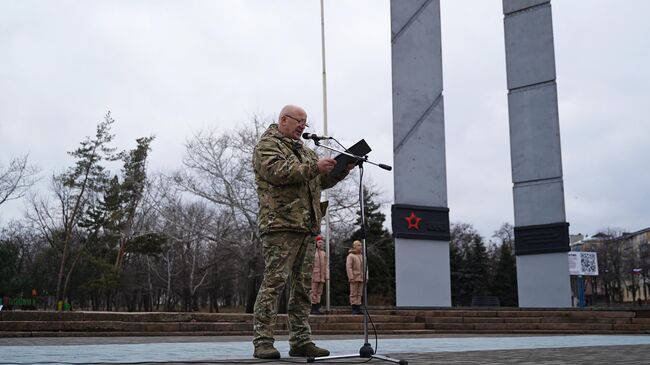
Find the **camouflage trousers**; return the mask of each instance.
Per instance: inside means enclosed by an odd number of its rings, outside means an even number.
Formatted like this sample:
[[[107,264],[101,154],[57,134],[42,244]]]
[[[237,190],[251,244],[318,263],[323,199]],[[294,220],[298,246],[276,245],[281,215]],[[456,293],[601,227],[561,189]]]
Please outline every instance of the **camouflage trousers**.
[[[264,277],[255,302],[254,311],[253,344],[274,343],[274,328],[276,324],[279,300],[288,281],[290,282],[290,293],[287,311],[290,334],[289,342],[291,347],[298,347],[311,341],[311,329],[308,322],[309,313],[311,308],[310,296],[311,292],[311,277],[315,248],[314,239],[310,234],[295,232],[277,232],[267,234],[262,237],[263,249],[263,254],[265,262]]]

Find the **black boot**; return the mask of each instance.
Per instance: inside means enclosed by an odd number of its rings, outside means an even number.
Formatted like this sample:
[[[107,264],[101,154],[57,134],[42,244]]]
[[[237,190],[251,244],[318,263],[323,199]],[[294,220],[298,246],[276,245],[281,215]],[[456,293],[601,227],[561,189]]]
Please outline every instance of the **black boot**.
[[[352,314],[354,315],[358,315],[363,314],[361,310],[361,309],[360,305],[352,305]]]
[[[322,313],[320,311],[320,304],[312,304],[310,314],[315,315],[321,315]]]

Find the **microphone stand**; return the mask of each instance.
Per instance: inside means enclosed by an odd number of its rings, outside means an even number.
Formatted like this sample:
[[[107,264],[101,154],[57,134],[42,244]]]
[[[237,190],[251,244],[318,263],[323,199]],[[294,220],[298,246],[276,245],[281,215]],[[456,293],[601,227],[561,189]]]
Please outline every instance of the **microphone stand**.
[[[354,358],[378,359],[402,365],[407,365],[409,361],[397,359],[382,355],[376,354],[368,340],[368,318],[369,316],[367,306],[367,272],[368,268],[366,246],[366,240],[367,236],[366,232],[365,211],[365,199],[363,189],[363,163],[366,162],[388,171],[392,170],[391,166],[372,162],[368,160],[368,156],[357,156],[347,151],[343,151],[320,144],[319,140],[313,139],[315,145],[351,157],[356,160],[356,164],[360,170],[360,188],[359,197],[360,201],[362,245],[363,271],[363,300],[364,318],[363,322],[364,334],[364,344],[360,349],[358,354],[354,354],[320,357],[308,357],[306,362],[311,363],[321,361]]]
[[[356,160],[357,165],[362,169],[362,164],[365,162],[379,167],[385,170],[390,171],[392,170],[392,167],[388,165],[380,163],[376,163],[369,160],[367,156],[360,156],[350,153],[347,149],[343,151],[324,145],[320,144],[320,139],[309,139],[314,142],[316,146],[324,148],[337,153],[349,156]],[[332,139],[338,143],[339,142],[332,137],[322,138],[325,139]]]

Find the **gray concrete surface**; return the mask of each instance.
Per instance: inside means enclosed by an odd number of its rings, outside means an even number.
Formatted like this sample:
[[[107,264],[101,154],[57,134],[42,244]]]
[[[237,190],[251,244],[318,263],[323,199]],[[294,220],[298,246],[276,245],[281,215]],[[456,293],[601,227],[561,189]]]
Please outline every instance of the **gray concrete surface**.
[[[550,1],[520,0],[503,0],[508,98],[511,160],[515,219],[515,229],[548,224],[566,223],[562,174],[562,166],[557,94],[551,5]],[[571,307],[570,279],[566,254],[568,242],[535,241],[537,252],[526,251],[522,238],[516,236],[518,294],[520,307]]]
[[[393,111],[394,186],[395,203],[433,207],[447,207],[447,194],[442,69],[440,0],[404,1],[391,0]],[[428,241],[396,238],[396,300],[398,306],[451,306],[451,299],[448,242]]]
[[[396,266],[396,280],[400,284],[396,286],[396,296],[398,305],[412,307],[430,305],[443,307],[450,305],[451,298],[450,275],[449,242],[408,239],[400,239],[400,243],[395,245],[395,261],[402,263]],[[424,271],[430,271],[426,277],[422,277]],[[411,284],[414,279],[418,281],[417,285]],[[446,260],[438,259],[447,257]],[[373,285],[370,281],[368,285]],[[433,264],[437,267],[432,268]]]

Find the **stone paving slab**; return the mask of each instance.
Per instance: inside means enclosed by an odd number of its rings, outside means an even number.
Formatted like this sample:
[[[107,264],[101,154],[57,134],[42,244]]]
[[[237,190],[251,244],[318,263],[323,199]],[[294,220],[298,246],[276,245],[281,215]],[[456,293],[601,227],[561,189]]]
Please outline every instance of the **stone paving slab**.
[[[378,345],[370,338],[371,344],[380,354],[406,360],[411,364],[586,364],[650,364],[650,336],[506,336],[474,336],[415,337],[397,336],[390,338],[380,338]],[[78,338],[2,339],[0,343],[0,364],[25,364],[39,362],[55,362],[63,364],[73,364],[102,362],[111,364],[148,363],[193,363],[213,364],[262,363],[251,357],[252,351],[251,337],[215,338],[176,338],[170,343],[171,338]],[[330,349],[333,355],[356,354],[363,340],[339,336],[322,338],[316,337],[317,344]],[[286,336],[276,340],[276,346],[285,357],[289,351]],[[284,361],[275,361],[263,363],[305,363],[305,359],[285,358]],[[335,360],[338,363],[358,363],[367,359]],[[384,363],[374,359],[373,363]]]
[[[625,346],[585,347],[517,350],[446,352],[405,353],[381,354],[395,359],[408,361],[408,365],[472,365],[497,364],[510,365],[603,365],[607,364],[636,365],[649,363],[650,345],[631,345]],[[299,358],[285,358],[278,360],[263,361],[250,359],[218,360],[206,362],[192,362],[193,365],[208,365],[221,364],[226,365],[251,364],[297,364],[306,363],[305,359]],[[349,359],[331,360],[315,363],[330,364],[361,364],[365,363],[378,364],[392,364],[378,359],[372,359],[353,358]],[[161,362],[142,362],[137,365],[161,365]],[[178,365],[187,364],[187,362],[165,362],[164,365]],[[127,362],[111,362],[111,364],[130,364]]]
[[[547,365],[589,365],[606,364],[637,365],[650,363],[650,345],[632,345],[628,346],[610,346],[588,347],[560,348],[520,350],[480,351],[445,353],[394,354],[394,357],[407,360],[410,365],[420,364],[425,365],[441,364],[460,365],[499,364],[536,365],[540,364]]]

